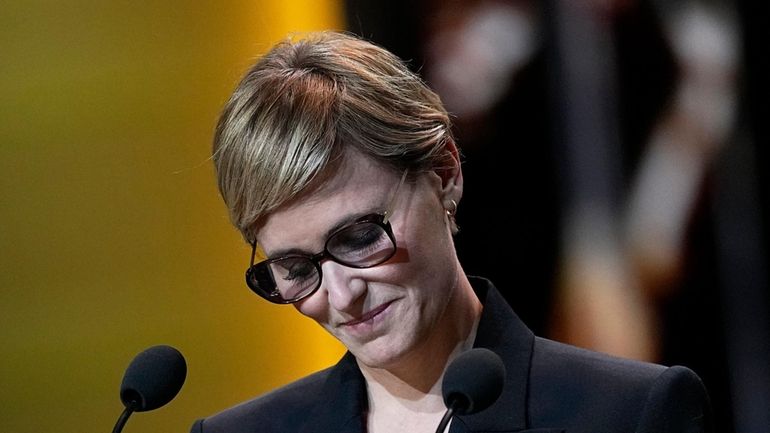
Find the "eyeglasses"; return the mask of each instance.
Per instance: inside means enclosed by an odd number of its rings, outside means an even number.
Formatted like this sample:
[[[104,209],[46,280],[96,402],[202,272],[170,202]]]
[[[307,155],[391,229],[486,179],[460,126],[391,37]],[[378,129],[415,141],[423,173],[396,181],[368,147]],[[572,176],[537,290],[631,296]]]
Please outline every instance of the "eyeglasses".
[[[407,175],[405,171],[385,212],[367,215],[336,231],[327,238],[322,252],[313,255],[291,254],[265,260],[254,264],[258,244],[253,241],[250,266],[246,272],[246,282],[250,289],[268,301],[278,304],[288,304],[297,302],[311,295],[321,287],[322,271],[321,264],[328,259],[348,267],[360,269],[370,268],[383,263],[390,259],[396,253],[396,241],[389,220],[396,197]]]

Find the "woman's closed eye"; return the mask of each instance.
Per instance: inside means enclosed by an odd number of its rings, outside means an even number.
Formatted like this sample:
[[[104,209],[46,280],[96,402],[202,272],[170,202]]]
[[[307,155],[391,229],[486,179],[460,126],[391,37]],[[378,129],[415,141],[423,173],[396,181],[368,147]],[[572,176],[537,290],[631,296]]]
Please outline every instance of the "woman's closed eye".
[[[281,262],[281,266],[287,271],[283,277],[284,281],[292,281],[296,280],[300,281],[311,278],[316,272],[315,266],[313,264],[310,260],[303,258],[298,258],[294,259],[287,259]]]
[[[359,258],[364,258],[370,255],[390,246],[390,242],[387,235],[381,227],[375,224],[364,223],[354,226],[338,234],[327,246],[330,252],[336,257],[346,260],[355,260]]]

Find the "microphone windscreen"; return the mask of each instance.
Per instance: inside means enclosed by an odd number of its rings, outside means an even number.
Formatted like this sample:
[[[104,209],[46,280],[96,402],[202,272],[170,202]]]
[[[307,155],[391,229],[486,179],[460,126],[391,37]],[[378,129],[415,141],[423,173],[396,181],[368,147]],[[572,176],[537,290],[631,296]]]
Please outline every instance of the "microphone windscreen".
[[[446,371],[442,383],[442,392],[445,404],[449,408],[453,408],[455,413],[461,415],[472,414],[483,410],[496,401],[502,391],[505,375],[505,367],[499,356],[490,350],[482,348],[475,348],[461,354],[451,362]]]
[[[178,350],[172,347],[164,345],[151,347],[138,354],[129,365],[124,375],[120,390],[120,396],[124,406],[134,405],[134,410],[139,412],[152,410],[161,407],[173,399],[180,390],[186,378],[187,366],[184,358]]]

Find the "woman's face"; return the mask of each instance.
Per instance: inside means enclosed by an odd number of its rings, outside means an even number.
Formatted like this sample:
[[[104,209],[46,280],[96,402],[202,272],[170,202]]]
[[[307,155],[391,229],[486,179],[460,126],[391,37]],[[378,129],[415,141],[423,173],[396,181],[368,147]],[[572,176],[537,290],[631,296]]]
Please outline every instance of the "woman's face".
[[[459,201],[459,197],[448,197],[446,182],[437,173],[420,174],[415,183],[405,182],[393,200],[391,223],[397,244],[396,254],[386,262],[369,269],[353,269],[327,259],[322,265],[322,284],[317,292],[294,305],[303,314],[313,319],[338,339],[365,365],[382,368],[394,365],[415,349],[421,350],[433,331],[441,330],[436,325],[443,316],[455,288],[460,270],[455,253],[448,219],[442,203],[451,198]],[[281,208],[270,215],[257,233],[259,241],[270,258],[275,251],[293,249],[312,254],[322,251],[329,231],[366,214],[382,213],[391,202],[401,176],[356,152],[349,152],[341,168],[317,191]]]

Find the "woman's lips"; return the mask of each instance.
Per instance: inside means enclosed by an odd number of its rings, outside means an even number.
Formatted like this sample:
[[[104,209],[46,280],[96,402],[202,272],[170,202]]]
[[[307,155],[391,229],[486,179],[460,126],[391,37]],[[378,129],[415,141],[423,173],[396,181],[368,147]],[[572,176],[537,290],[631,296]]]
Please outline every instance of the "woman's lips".
[[[369,311],[363,315],[358,318],[342,323],[342,326],[354,327],[363,323],[370,321],[387,309],[394,301],[389,301]]]

